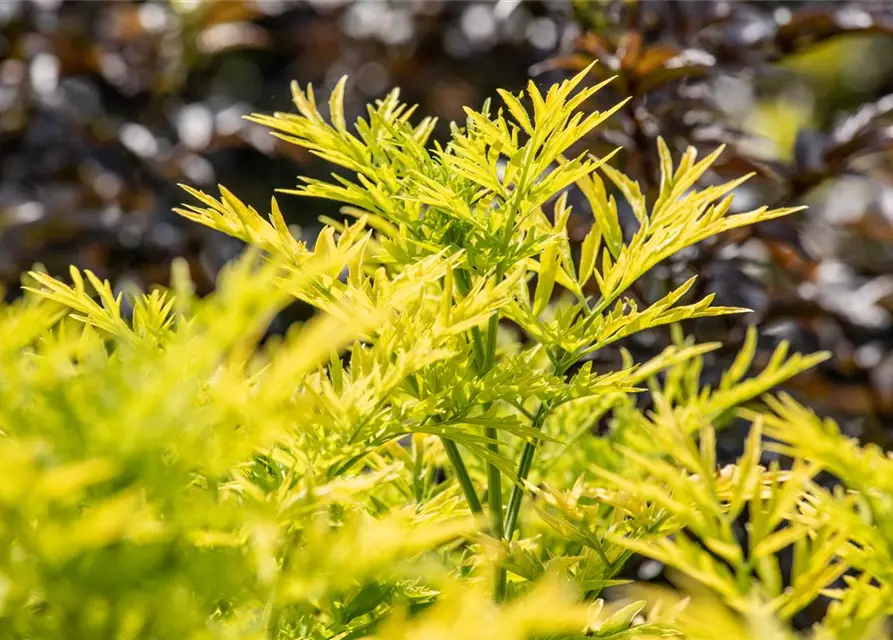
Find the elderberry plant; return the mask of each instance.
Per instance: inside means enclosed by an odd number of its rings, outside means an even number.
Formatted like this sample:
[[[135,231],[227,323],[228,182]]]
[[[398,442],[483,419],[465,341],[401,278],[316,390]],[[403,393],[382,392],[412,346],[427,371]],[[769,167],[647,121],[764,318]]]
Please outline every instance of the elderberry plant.
[[[692,188],[722,150],[700,160],[691,148],[676,163],[662,141],[660,195],[647,203],[637,184],[601,159],[569,150],[613,113],[580,110],[600,86],[584,86],[585,71],[542,94],[532,82],[523,95],[500,92],[502,106],[471,110],[444,145],[430,141],[434,120],[417,118],[395,90],[350,126],[343,113],[344,80],[335,87],[323,118],[311,88],[292,87],[297,112],[251,116],[275,134],[345,169],[330,180],[306,179],[288,194],[339,201],[345,220],[328,220],[311,249],[287,226],[275,197],[266,218],[222,186],[217,197],[189,188],[194,201],[177,212],[253,246],[223,273],[215,293],[201,300],[193,294],[186,262],[175,264],[171,287],[133,296],[131,313],[106,281],[72,268],[70,285],[36,270],[25,279],[26,296],[0,311],[0,511],[0,633],[8,638],[255,638],[259,639],[632,638],[659,636],[789,638],[792,616],[821,596],[835,600],[815,637],[879,637],[892,598],[889,457],[851,442],[787,397],[751,402],[825,357],[789,355],[783,345],[760,371],[751,374],[756,332],[716,388],[700,384],[702,357],[717,346],[684,340],[678,322],[745,311],[691,298],[693,280],[643,309],[623,297],[633,283],[661,260],[714,234],[794,212],[787,208],[730,214],[733,190],[746,178],[700,190]],[[652,360],[635,363],[627,352],[620,370],[597,373],[587,357],[641,330],[669,327],[674,344]],[[637,589],[606,599],[634,552],[675,569],[692,602],[672,592]],[[715,433],[732,415],[752,422],[747,448],[736,465],[717,469]],[[579,252],[572,251],[567,232],[570,187],[583,193],[594,222]],[[319,311],[312,320],[264,340],[269,320],[295,299]],[[614,192],[623,195],[639,221],[634,235],[623,237]],[[763,433],[794,464],[762,466]],[[844,481],[849,491],[823,489],[814,479],[824,469]],[[794,573],[783,579],[777,552],[793,548]],[[635,398],[650,392],[654,409],[642,412]]]

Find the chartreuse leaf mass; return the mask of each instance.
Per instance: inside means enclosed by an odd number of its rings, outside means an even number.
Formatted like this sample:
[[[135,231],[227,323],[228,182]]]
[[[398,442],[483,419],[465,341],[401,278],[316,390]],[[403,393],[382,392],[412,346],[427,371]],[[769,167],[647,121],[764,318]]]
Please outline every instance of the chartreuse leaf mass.
[[[701,360],[718,346],[684,339],[680,322],[745,311],[694,296],[693,280],[646,305],[627,295],[639,277],[676,252],[724,231],[790,214],[791,209],[732,212],[733,191],[744,180],[698,188],[721,149],[700,160],[692,148],[675,160],[660,140],[660,191],[650,194],[603,159],[574,150],[622,104],[603,112],[582,109],[600,88],[586,83],[588,69],[544,92],[532,83],[520,94],[507,93],[450,127],[447,141],[432,141],[435,120],[420,116],[393,91],[351,123],[343,103],[349,87],[341,80],[321,106],[311,87],[292,86],[296,112],[251,116],[250,120],[340,168],[330,179],[302,178],[281,193],[339,202],[344,219],[327,221],[311,247],[289,226],[275,197],[266,215],[223,187],[214,195],[192,189],[179,215],[244,241],[251,248],[222,272],[214,294],[196,297],[186,263],[175,263],[170,286],[126,299],[94,274],[73,268],[65,281],[37,271],[24,279],[25,296],[0,310],[0,636],[6,638],[315,638],[632,638],[656,636],[790,638],[792,617],[821,597],[833,602],[815,638],[880,638],[893,601],[892,461],[879,450],[860,446],[787,396],[761,396],[825,357],[790,354],[783,344],[768,363],[754,364],[755,331],[716,388],[700,382]],[[634,552],[661,562],[693,597],[633,588],[606,599]],[[732,417],[752,423],[746,446],[736,464],[718,468],[715,435]],[[623,337],[651,329],[672,332],[674,345],[650,360],[637,362],[620,347]],[[296,299],[317,310],[312,320],[265,340],[268,323]],[[621,349],[623,366],[611,371],[594,370],[590,356],[603,349]],[[571,242],[570,216],[592,216],[583,242]],[[638,224],[626,237],[617,218],[621,201],[627,202]],[[840,478],[845,489],[828,491],[814,481],[821,470]],[[763,464],[765,445],[793,459],[792,465]],[[783,577],[778,558],[783,550],[793,555],[792,575]],[[570,192],[578,192],[581,209],[572,212]],[[640,410],[642,394],[651,394],[650,410]]]

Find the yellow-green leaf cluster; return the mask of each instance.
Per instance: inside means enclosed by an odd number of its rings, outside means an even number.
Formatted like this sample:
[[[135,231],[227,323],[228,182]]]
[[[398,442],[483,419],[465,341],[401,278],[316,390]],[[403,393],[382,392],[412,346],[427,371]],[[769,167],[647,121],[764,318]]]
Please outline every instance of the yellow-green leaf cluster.
[[[0,311],[0,637],[168,639],[557,638],[705,637],[705,619],[739,637],[790,637],[785,625],[820,596],[835,600],[816,637],[856,638],[879,632],[890,610],[893,569],[893,470],[885,453],[857,445],[786,397],[755,404],[759,397],[824,357],[789,355],[783,345],[761,371],[753,371],[755,332],[716,389],[701,383],[702,358],[718,345],[682,341],[679,322],[743,311],[693,297],[692,280],[651,304],[637,304],[627,292],[640,276],[672,254],[722,231],[792,213],[786,209],[730,214],[732,192],[743,180],[697,189],[720,150],[700,160],[690,149],[675,164],[660,140],[662,182],[652,197],[603,159],[575,151],[577,144],[622,105],[596,113],[583,108],[601,87],[586,85],[587,70],[544,91],[531,82],[522,94],[500,91],[501,105],[470,109],[445,140],[432,141],[435,124],[390,92],[353,123],[344,114],[345,80],[319,105],[311,87],[292,86],[296,112],[252,116],[252,121],[338,167],[331,179],[307,179],[286,193],[335,200],[352,221],[329,220],[309,247],[274,198],[267,217],[222,186],[217,197],[187,187],[193,203],[176,210],[186,218],[244,241],[252,248],[222,272],[213,295],[196,297],[184,261],[174,265],[170,287],[128,294],[92,273],[72,268],[67,282],[37,270],[26,279],[23,299]],[[692,604],[650,595],[623,603],[612,596],[634,551],[653,558],[700,584],[707,594]],[[624,350],[620,368],[598,372],[589,357],[640,331],[671,327],[677,343],[649,361],[637,362]],[[733,418],[752,422],[745,452],[733,466],[718,465],[715,434]],[[280,335],[269,335],[270,322],[296,299],[314,308],[315,316]],[[581,213],[593,219],[580,248],[571,243],[568,220]],[[629,203],[638,227],[625,237],[618,219],[618,197]],[[763,433],[773,438],[768,448],[795,458],[791,466],[765,460]],[[831,492],[817,483],[820,470],[834,474],[845,487]],[[777,560],[782,550],[794,558],[787,578]],[[573,212],[569,192],[578,191],[586,210]],[[642,411],[639,400],[650,392],[653,409]]]

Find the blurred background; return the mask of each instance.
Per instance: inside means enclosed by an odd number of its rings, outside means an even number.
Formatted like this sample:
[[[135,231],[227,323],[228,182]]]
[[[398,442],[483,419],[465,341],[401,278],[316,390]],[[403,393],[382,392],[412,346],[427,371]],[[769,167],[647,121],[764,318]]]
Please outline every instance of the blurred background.
[[[594,78],[619,76],[590,109],[633,96],[627,107],[582,147],[599,154],[621,145],[620,166],[652,192],[659,184],[656,136],[663,136],[677,154],[691,143],[705,152],[724,142],[729,148],[706,183],[755,171],[755,178],[736,194],[735,207],[810,205],[808,212],[706,242],[661,266],[629,295],[648,301],[694,272],[701,275],[701,293],[716,290],[720,304],[738,304],[755,310],[746,316],[694,324],[690,329],[699,340],[720,339],[728,347],[711,361],[704,378],[714,381],[741,341],[747,324],[761,323],[761,358],[782,338],[804,351],[828,349],[834,357],[819,370],[799,378],[790,388],[822,411],[839,418],[851,434],[889,446],[893,432],[893,2],[815,2],[640,2],[368,0],[101,1],[1,0],[0,5],[0,277],[7,299],[17,296],[21,273],[39,262],[52,273],[64,273],[70,263],[94,271],[119,288],[167,283],[171,259],[185,255],[201,292],[209,290],[220,267],[240,250],[238,243],[177,217],[171,210],[185,199],[177,182],[208,189],[221,182],[262,211],[276,187],[294,187],[298,175],[325,175],[332,168],[240,118],[246,113],[290,109],[289,81],[310,82],[324,95],[344,73],[350,75],[347,115],[361,115],[365,104],[395,86],[424,113],[441,117],[437,136],[444,137],[449,121],[463,119],[462,106],[478,106],[499,87],[517,91],[531,78],[544,86],[599,58]],[[320,215],[337,215],[331,203],[283,197],[284,213],[312,240]],[[666,337],[644,334],[626,346],[642,357],[661,348]],[[572,232],[580,240],[592,217],[580,206]],[[601,367],[612,366],[612,354],[599,354]]]

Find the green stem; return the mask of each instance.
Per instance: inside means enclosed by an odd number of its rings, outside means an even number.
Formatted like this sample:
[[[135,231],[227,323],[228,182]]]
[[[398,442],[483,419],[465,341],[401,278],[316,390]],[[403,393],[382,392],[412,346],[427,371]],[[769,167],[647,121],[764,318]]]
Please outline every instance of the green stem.
[[[452,440],[442,437],[441,438],[442,443],[462,489],[469,507],[472,512],[476,514],[482,513],[483,509],[463,460],[456,444]]]
[[[495,363],[499,317],[498,312],[494,312],[489,318],[486,339],[485,341],[480,328],[475,326],[471,330],[472,342],[478,373],[483,376],[492,369]],[[498,467],[491,461],[487,463],[488,488],[487,488],[491,535],[498,539],[503,539],[503,515],[501,473]],[[497,601],[505,600],[507,584],[507,573],[503,566],[498,566],[495,579],[494,596]],[[496,427],[485,427],[485,435],[490,441],[487,445],[488,450],[495,456],[499,456],[499,435]],[[471,287],[470,275],[466,272],[460,272],[456,281],[465,296]],[[504,274],[501,267],[496,270],[496,280],[501,279]],[[487,411],[490,407],[488,402],[483,408]],[[463,486],[468,498],[468,490]],[[460,473],[459,478],[461,483],[462,477]]]
[[[507,509],[504,530],[505,539],[510,541],[516,528],[522,499],[524,494],[523,486],[529,475],[538,443],[534,440],[526,442],[523,450],[517,472],[517,482],[512,490]],[[563,376],[576,358],[567,353],[557,356],[553,359],[554,365],[553,374]],[[552,407],[548,402],[542,402],[539,407],[531,423],[531,427],[536,430],[541,429],[548,414]]]
[[[483,510],[466,466],[457,445],[450,439],[441,436],[441,441],[471,511],[475,514],[480,514]],[[470,288],[470,275],[464,270],[458,270],[456,274],[456,283],[462,295],[466,295]],[[478,352],[481,344],[475,343],[475,349],[476,357],[480,357]]]
[[[503,528],[501,475],[497,466],[491,462],[488,465],[488,505],[489,509],[491,533],[497,540],[504,537]],[[496,569],[494,596],[497,601],[503,601],[506,595],[507,585],[507,574],[505,568],[500,564]],[[492,427],[486,427],[486,436],[495,440],[487,445],[492,452],[498,456],[498,431]]]
[[[523,485],[529,475],[537,445],[537,441],[528,441],[524,446],[518,468],[517,477],[517,483],[513,488],[509,500],[506,515],[504,530],[505,540],[511,540],[516,527],[521,503],[524,493]],[[541,429],[549,410],[548,403],[542,403],[539,408],[531,426],[535,429]]]
[[[491,460],[487,465],[488,473],[488,503],[490,512],[491,528],[491,534],[497,538],[502,538],[503,531],[502,520],[502,503],[501,472]],[[496,335],[498,328],[498,315],[494,313],[489,319],[487,339],[484,351],[485,358],[480,369],[483,375],[492,368],[495,359]],[[485,436],[492,441],[487,444],[488,449],[495,455],[499,455],[498,432],[495,427],[489,426],[485,428]],[[489,409],[489,404],[483,408]]]
[[[491,460],[488,464],[488,503],[490,519],[491,535],[498,539],[503,539],[503,513],[501,479],[501,471]],[[491,369],[495,360],[496,342],[498,327],[498,314],[494,313],[489,319],[487,339],[485,349],[485,359],[481,368],[484,373]],[[507,575],[504,567],[499,566],[496,571],[494,595],[499,602],[505,599],[507,583]],[[487,444],[488,448],[495,456],[499,456],[499,435],[496,428],[488,426],[485,430],[485,435],[493,441]]]

